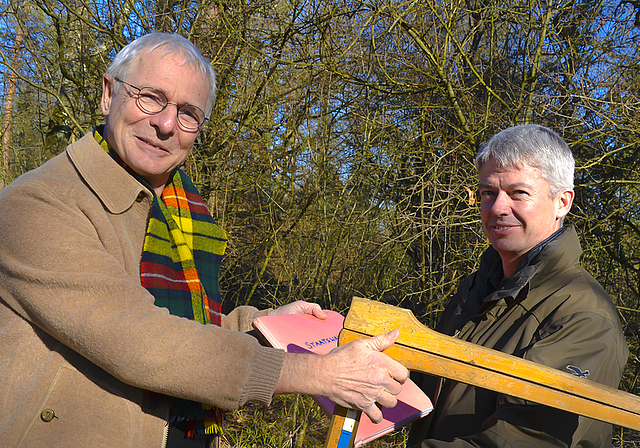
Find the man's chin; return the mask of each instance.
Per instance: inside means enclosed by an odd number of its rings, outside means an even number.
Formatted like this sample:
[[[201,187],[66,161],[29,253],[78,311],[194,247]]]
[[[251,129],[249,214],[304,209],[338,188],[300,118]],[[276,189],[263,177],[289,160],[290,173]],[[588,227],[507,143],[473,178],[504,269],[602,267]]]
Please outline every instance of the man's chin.
[[[494,248],[502,257],[517,256],[523,251],[520,245],[513,244],[513,242],[508,241],[504,239],[498,239],[490,242]]]

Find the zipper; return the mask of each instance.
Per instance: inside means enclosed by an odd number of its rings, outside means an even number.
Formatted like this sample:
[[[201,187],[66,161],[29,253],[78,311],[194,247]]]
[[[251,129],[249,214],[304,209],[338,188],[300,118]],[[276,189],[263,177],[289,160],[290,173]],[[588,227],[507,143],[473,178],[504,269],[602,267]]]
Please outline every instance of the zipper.
[[[165,448],[167,447],[168,439],[169,423],[170,417],[170,408],[167,404],[165,407],[165,423],[163,431],[163,438],[162,447],[160,448]]]

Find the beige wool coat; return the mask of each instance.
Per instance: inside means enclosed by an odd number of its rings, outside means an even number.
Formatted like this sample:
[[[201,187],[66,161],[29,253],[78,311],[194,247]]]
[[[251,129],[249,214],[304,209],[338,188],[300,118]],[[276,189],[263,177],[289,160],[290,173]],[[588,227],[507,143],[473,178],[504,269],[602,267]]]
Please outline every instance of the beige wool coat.
[[[253,318],[266,312],[243,306],[224,318],[222,326],[205,325],[169,314],[167,309],[156,307],[152,296],[140,284],[139,262],[153,195],[109,157],[89,133],[46,164],[24,175],[0,191],[0,439],[2,447],[163,447],[168,409],[149,409],[149,390],[232,409],[250,401],[270,403],[282,366],[284,352],[262,346],[252,337],[233,330],[247,331]]]

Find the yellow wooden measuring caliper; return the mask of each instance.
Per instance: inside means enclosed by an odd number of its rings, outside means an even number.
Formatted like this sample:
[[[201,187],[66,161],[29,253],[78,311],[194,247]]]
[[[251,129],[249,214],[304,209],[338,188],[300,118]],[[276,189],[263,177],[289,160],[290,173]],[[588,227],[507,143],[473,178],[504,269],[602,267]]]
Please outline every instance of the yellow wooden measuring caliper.
[[[397,328],[400,332],[399,340],[384,353],[411,370],[425,373],[491,390],[627,428],[640,430],[640,397],[539,364],[438,333],[421,324],[409,310],[361,298],[354,297],[339,337],[339,346],[358,339],[385,333]],[[324,448],[352,448],[361,412],[336,406],[331,421]]]

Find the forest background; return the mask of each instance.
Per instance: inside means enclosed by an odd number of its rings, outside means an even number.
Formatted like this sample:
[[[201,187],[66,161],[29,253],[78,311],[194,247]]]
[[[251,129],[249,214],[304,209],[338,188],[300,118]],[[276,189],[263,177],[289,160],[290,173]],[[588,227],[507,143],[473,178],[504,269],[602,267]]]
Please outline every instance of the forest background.
[[[101,76],[115,53],[132,39],[153,30],[182,33],[199,46],[217,70],[219,92],[214,112],[186,165],[216,219],[229,234],[229,245],[221,276],[225,311],[239,305],[273,306],[299,299],[319,302],[323,307],[345,312],[354,294],[411,309],[426,325],[431,325],[460,280],[476,268],[480,253],[489,245],[480,226],[473,157],[481,144],[498,131],[513,124],[538,123],[556,130],[568,143],[577,159],[576,200],[568,222],[576,226],[584,248],[583,264],[607,290],[619,309],[632,355],[620,388],[637,394],[640,317],[640,222],[638,214],[640,137],[640,2],[636,0],[557,0],[500,2],[493,0],[181,0],[1,0],[0,5],[2,108],[0,188],[58,153],[102,121],[99,107]],[[290,397],[277,400],[271,409],[251,406],[229,414],[228,444],[239,446],[321,446],[328,423],[309,398]],[[636,446],[638,434],[615,428],[614,446]],[[402,430],[373,446],[403,446]]]

